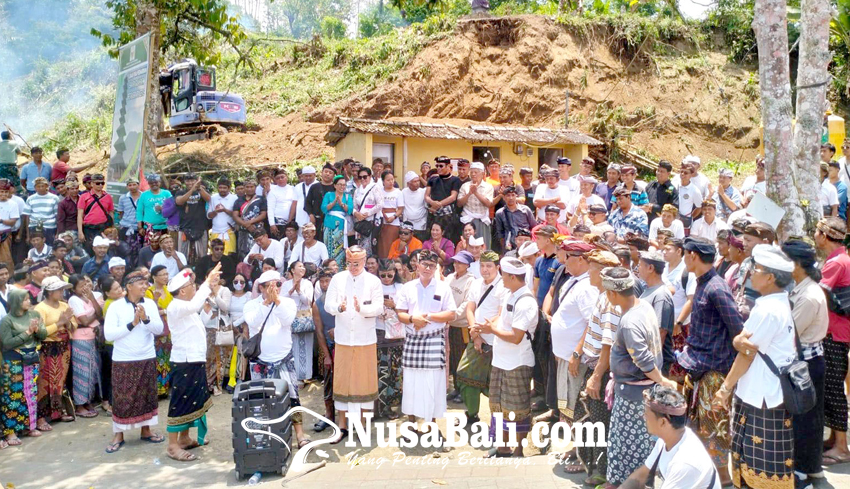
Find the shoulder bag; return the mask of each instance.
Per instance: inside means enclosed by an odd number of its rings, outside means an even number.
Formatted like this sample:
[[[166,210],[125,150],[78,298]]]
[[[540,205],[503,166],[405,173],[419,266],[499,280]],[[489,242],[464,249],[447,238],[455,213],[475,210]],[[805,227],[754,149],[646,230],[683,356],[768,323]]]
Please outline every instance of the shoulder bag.
[[[106,218],[105,223],[107,228],[114,226],[114,220],[111,214],[108,212],[106,210],[100,202],[98,196],[92,193],[91,195],[94,200],[89,204],[85,210],[86,216],[91,210],[95,204],[100,207]]]
[[[794,361],[790,365],[778,369],[770,357],[760,351],[758,352],[761,357],[773,374],[779,378],[782,390],[785,409],[792,415],[798,415],[806,413],[816,405],[817,401],[816,391],[810,376],[807,362],[801,358],[801,347],[798,334],[794,325],[795,342],[797,353]]]
[[[257,361],[261,353],[261,345],[263,330],[276,304],[273,303],[272,306],[263,323],[260,330],[257,334],[242,342],[242,353],[245,358],[253,362]]]
[[[362,236],[367,237],[371,237],[375,230],[375,225],[373,219],[369,218],[359,221],[354,222],[354,230]],[[366,193],[362,199],[358,208],[358,212],[360,208],[361,209],[366,199],[376,185],[373,185]]]
[[[827,293],[828,305],[829,310],[843,317],[850,317],[850,286],[846,287],[838,287],[834,288]]]

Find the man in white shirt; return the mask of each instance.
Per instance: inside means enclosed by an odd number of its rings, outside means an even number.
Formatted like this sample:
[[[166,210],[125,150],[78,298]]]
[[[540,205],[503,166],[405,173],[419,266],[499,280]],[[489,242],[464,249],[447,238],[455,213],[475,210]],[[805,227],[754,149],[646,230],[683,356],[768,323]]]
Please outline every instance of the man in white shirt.
[[[678,187],[679,191],[679,216],[686,230],[689,230],[692,223],[699,215],[704,197],[704,195],[696,183],[693,178],[696,174],[696,167],[692,165],[683,163],[679,176],[681,181]]]
[[[592,205],[603,205],[605,204],[601,197],[593,193],[599,181],[591,175],[578,175],[572,178],[579,183],[579,191],[572,194],[572,199],[567,207],[566,211],[569,216],[575,215],[577,212],[586,211]],[[587,165],[582,165],[583,169]]]
[[[305,208],[306,197],[309,190],[316,182],[316,169],[312,166],[307,166],[303,167],[301,172],[302,178],[301,182],[295,186],[296,210],[295,219],[299,226],[299,227],[303,227],[306,223],[310,222],[310,217]]]
[[[421,181],[418,175],[414,171],[410,171],[405,174],[405,187],[402,191],[402,195],[405,206],[403,219],[413,224],[414,234],[419,240],[424,242],[430,237],[429,230],[426,230],[427,218],[427,209],[425,201],[425,189],[421,187]]]
[[[342,431],[341,437],[333,442],[341,442],[348,435],[346,413],[353,417],[360,417],[362,411],[372,411],[378,395],[377,366],[377,342],[376,325],[377,317],[384,309],[383,289],[380,279],[376,276],[365,272],[366,252],[359,245],[346,249],[347,269],[334,275],[325,294],[325,311],[335,317],[334,339],[335,343],[333,396],[335,407],[340,413],[336,420]],[[445,387],[438,397],[445,401]]]
[[[104,319],[104,335],[107,341],[113,342],[112,358],[112,416],[114,436],[106,451],[112,453],[120,449],[125,443],[124,432],[141,427],[141,439],[159,442],[164,440],[162,435],[152,433],[151,426],[158,426],[158,412],[156,355],[154,343],[155,335],[162,334],[164,326],[154,301],[144,297],[148,284],[142,272],[134,272],[127,277],[126,296],[111,304]]]
[[[570,191],[565,187],[559,185],[558,170],[551,169],[545,175],[545,185],[538,185],[535,194],[533,203],[537,210],[537,217],[539,221],[545,221],[545,208],[549,205],[556,205],[561,211],[558,221],[563,223],[566,219],[566,205],[569,200]]]
[[[692,224],[690,232],[690,236],[695,237],[700,237],[708,239],[709,241],[716,242],[717,232],[722,229],[728,229],[728,225],[723,221],[716,218],[716,213],[717,203],[712,199],[703,200],[701,217]]]
[[[173,298],[166,311],[171,336],[172,346],[170,357],[172,364],[172,390],[170,396],[168,419],[168,439],[167,455],[174,460],[187,462],[197,460],[196,456],[186,450],[207,444],[204,439],[207,429],[206,412],[212,407],[212,399],[207,385],[206,366],[207,347],[206,330],[201,314],[204,305],[211,292],[210,284],[218,281],[221,267],[220,262],[212,269],[204,282],[197,288],[194,279],[194,275],[191,269],[184,269],[169,280],[168,289]],[[189,438],[189,430],[192,426],[198,428],[198,438],[196,443]]]
[[[472,256],[473,261],[469,265],[469,272],[474,278],[479,279],[481,278],[480,265],[480,258],[485,249],[491,249],[485,245],[485,240],[481,237],[471,237],[470,236],[467,249]]]
[[[663,481],[660,487],[664,489],[721,489],[721,482],[710,456],[701,441],[691,429],[687,427],[687,404],[684,397],[673,389],[656,385],[644,392],[645,406],[645,416],[647,431],[658,439],[644,465],[635,470],[619,488],[624,489],[643,489],[647,484],[653,467]]]
[[[559,175],[559,180],[558,184],[566,190],[567,197],[566,202],[570,202],[572,196],[579,192],[579,182],[571,177],[571,160],[567,157],[557,157],[557,167]]]
[[[492,360],[492,345],[495,338],[493,334],[470,334],[468,329],[465,333],[471,338],[462,354],[457,370],[456,381],[459,388],[461,398],[466,408],[467,424],[479,421],[480,399],[482,393],[489,396],[489,383]],[[469,292],[469,299],[465,313],[469,327],[495,320],[499,317],[501,306],[506,294],[499,271],[499,255],[491,249],[481,255],[481,278],[473,283]]]
[[[321,242],[316,240],[316,225],[307,222],[301,230],[302,235],[302,239],[297,242],[293,246],[288,262],[300,261],[303,263],[312,263],[321,268],[323,262],[329,257],[326,245]]]
[[[212,222],[209,239],[209,243],[214,239],[219,239],[224,243],[225,247],[224,254],[228,255],[236,253],[236,236],[235,231],[236,225],[231,215],[237,196],[230,192],[231,188],[231,181],[227,178],[220,178],[217,184],[218,188],[218,193],[211,195],[209,204],[208,217]]]
[[[10,199],[12,190],[11,184],[7,181],[2,181],[0,184],[0,235],[7,235],[0,245],[0,261],[11,265],[14,263],[11,252],[11,245],[13,238],[11,235],[15,228],[20,223],[21,211],[17,204]]]
[[[249,252],[242,261],[250,266],[254,261],[261,265],[264,259],[269,258],[274,259],[276,269],[283,274],[283,269],[285,262],[285,254],[283,245],[277,239],[271,239],[263,228],[258,228],[251,232],[254,242]]]
[[[483,239],[487,248],[491,248],[491,227],[490,210],[493,205],[494,189],[492,185],[484,180],[484,164],[479,162],[473,162],[470,167],[470,181],[463,184],[460,189],[457,202],[463,208],[460,220],[463,224],[472,223],[475,230],[475,235]]]
[[[512,448],[515,455],[522,456],[522,441],[530,430],[531,420],[531,384],[533,367],[535,361],[532,340],[537,327],[539,309],[534,295],[525,284],[525,268],[522,262],[514,258],[503,258],[500,262],[503,285],[506,289],[498,324],[492,320],[471,327],[471,335],[494,334],[492,367],[490,375],[489,393],[491,413],[499,413],[504,417],[501,425],[494,428],[503,430],[506,441],[510,431],[508,424],[512,424],[516,434],[517,446],[491,449],[489,457],[508,456]]]
[[[690,314],[692,306],[692,300],[696,290],[697,281],[695,274],[687,272],[687,268],[683,259],[684,255],[683,241],[679,239],[668,239],[663,249],[664,259],[667,265],[663,281],[673,295],[674,313],[676,320],[674,327],[674,335],[679,334],[682,328],[690,324]],[[683,278],[684,273],[688,273],[688,278]]]
[[[280,240],[283,236],[283,226],[287,223],[295,219],[297,209],[295,191],[288,181],[288,176],[285,170],[279,168],[274,171],[274,180],[275,184],[270,187],[270,191],[266,197],[267,201],[267,216],[272,237]]]
[[[244,305],[244,319],[249,331],[249,337],[256,336],[262,330],[259,358],[252,360],[249,365],[252,380],[271,379],[282,379],[287,381],[291,407],[301,405],[298,390],[299,381],[297,377],[294,357],[292,353],[292,334],[291,325],[297,313],[297,306],[292,299],[280,295],[281,274],[273,269],[263,273],[257,280],[261,294]],[[293,427],[299,447],[304,446],[303,419],[302,413],[293,413],[292,419]]]
[[[374,223],[374,216],[380,213],[382,208],[382,202],[383,193],[381,189],[382,184],[375,183],[371,177],[371,169],[367,167],[359,168],[356,176],[357,182],[353,197],[354,210],[353,215],[355,223],[366,220],[370,221]],[[375,254],[377,247],[375,245],[377,241],[374,230],[370,235],[362,235],[357,232],[358,244],[370,255]],[[380,227],[380,221],[376,224]]]
[[[582,351],[582,341],[600,292],[589,280],[589,262],[586,256],[595,247],[582,241],[568,241],[561,245],[561,250],[566,254],[565,267],[571,277],[560,289],[555,291],[560,297],[558,308],[552,316],[551,325],[552,346],[557,366],[556,382],[558,405],[561,421],[574,422],[574,411],[588,367],[580,362]]]
[[[402,410],[412,423],[419,417],[427,423],[443,417],[447,410],[446,397],[447,387],[445,330],[447,323],[456,319],[456,306],[449,284],[434,276],[440,259],[435,252],[429,250],[419,253],[418,279],[403,285],[396,301],[398,315],[401,322],[405,324],[405,338],[402,363],[403,367]]]
[[[701,160],[698,156],[688,155],[682,160],[681,167],[687,166],[691,167],[693,171],[690,180],[700,191],[700,194],[704,197],[708,197],[714,192],[710,180],[706,175],[699,171],[701,166]],[[679,188],[683,183],[680,175],[676,175],[671,181],[673,185]]]
[[[151,268],[161,264],[168,270],[169,278],[172,278],[178,274],[180,270],[184,268],[187,262],[184,254],[174,249],[174,242],[170,235],[164,234],[159,241],[161,251],[154,255],[151,264]]]
[[[748,176],[744,181],[741,187],[740,191],[743,197],[742,207],[746,207],[749,202],[755,193],[766,194],[766,183],[765,166],[763,158],[759,157],[756,163],[757,166],[755,175]]]
[[[838,216],[838,208],[840,203],[836,187],[829,181],[828,174],[828,165],[825,163],[821,163],[821,174],[822,182],[820,192],[820,203],[822,207],[824,216]]]

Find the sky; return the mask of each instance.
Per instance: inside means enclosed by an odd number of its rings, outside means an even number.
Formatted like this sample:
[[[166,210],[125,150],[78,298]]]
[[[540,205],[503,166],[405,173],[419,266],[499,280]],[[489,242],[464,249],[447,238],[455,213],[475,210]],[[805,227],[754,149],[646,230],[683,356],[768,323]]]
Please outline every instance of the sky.
[[[678,2],[680,10],[685,17],[692,19],[701,19],[705,18],[707,10],[715,4],[712,0],[680,0]]]

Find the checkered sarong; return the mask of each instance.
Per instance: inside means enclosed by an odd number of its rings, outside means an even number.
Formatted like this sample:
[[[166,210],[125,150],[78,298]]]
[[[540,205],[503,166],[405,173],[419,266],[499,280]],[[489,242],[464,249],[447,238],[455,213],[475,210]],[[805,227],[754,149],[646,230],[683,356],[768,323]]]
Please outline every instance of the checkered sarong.
[[[514,412],[517,423],[531,415],[531,384],[533,367],[521,366],[511,370],[504,370],[494,366],[490,375],[489,401],[491,413],[501,412],[507,421],[510,412]]]
[[[424,369],[444,369],[446,366],[445,335],[443,329],[428,333],[406,334],[404,342],[402,364],[403,368]]]
[[[735,395],[733,402],[733,411],[731,416],[732,438],[732,480],[735,487],[746,487],[757,489],[785,488],[790,489],[794,488],[794,438],[792,416],[787,413],[782,405],[772,409],[766,408],[757,408],[743,402]]]

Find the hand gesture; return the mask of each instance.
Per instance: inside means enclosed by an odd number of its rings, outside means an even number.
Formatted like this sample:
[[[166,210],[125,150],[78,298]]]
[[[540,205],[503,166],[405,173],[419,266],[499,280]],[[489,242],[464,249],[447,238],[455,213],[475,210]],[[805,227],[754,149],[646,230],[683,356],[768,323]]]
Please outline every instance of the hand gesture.
[[[391,298],[386,298],[384,301],[384,306],[389,309],[395,309],[395,303],[393,299]]]
[[[588,380],[585,390],[586,395],[587,395],[592,399],[599,400],[601,399],[600,392],[600,386],[601,382],[599,377],[595,375],[591,375],[591,376]]]
[[[716,393],[711,403],[711,407],[713,411],[721,411],[727,407],[731,396],[732,391],[725,388],[724,384]]]
[[[143,310],[138,304],[135,308],[134,314],[133,325],[138,325],[141,321],[142,323],[143,314]]]
[[[323,359],[323,363],[324,371],[328,372],[332,371],[333,367],[333,361],[332,357],[325,355]]]
[[[487,319],[484,323],[478,323],[476,326],[480,334],[492,334],[493,332],[494,321],[491,317],[491,319]]]
[[[423,328],[428,324],[428,320],[422,315],[412,316],[411,320],[415,329],[419,330]]]
[[[208,286],[212,283],[218,283],[218,280],[221,274],[221,262],[218,262],[212,270],[208,275],[204,283]]]
[[[345,298],[340,304],[338,310],[341,312],[345,312],[347,306]]]
[[[137,312],[139,313],[139,317],[141,321],[148,321],[149,319],[146,313],[146,311],[143,305],[141,304],[140,304],[136,306]]]
[[[665,377],[662,377],[662,380],[661,385],[665,387],[667,387],[671,389],[676,390],[678,389],[678,385],[676,381],[669,379]]]
[[[153,292],[153,297],[154,301],[158,303],[160,299],[161,299],[163,294],[161,290],[157,289],[156,288]]]
[[[28,335],[33,335],[38,331],[39,325],[39,319],[37,318],[32,318],[30,322],[30,326],[27,330]]]
[[[206,301],[205,302],[203,308],[206,313],[210,313],[211,309],[212,311],[212,306],[209,300],[208,300]]]
[[[357,296],[354,296],[354,300],[353,298],[354,303],[354,307],[356,311],[356,312],[360,312],[360,305]]]

